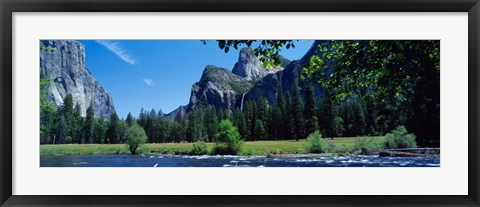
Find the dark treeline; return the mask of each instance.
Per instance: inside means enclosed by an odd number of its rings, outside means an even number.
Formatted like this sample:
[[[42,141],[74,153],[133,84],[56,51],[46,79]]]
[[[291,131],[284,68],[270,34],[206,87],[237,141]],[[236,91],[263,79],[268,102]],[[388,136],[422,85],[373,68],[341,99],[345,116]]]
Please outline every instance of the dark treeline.
[[[145,130],[149,143],[213,141],[220,121],[228,118],[238,130],[243,140],[249,141],[268,140],[296,140],[303,139],[318,129],[324,136],[329,137],[375,135],[382,135],[401,124],[393,114],[386,113],[388,106],[377,103],[366,97],[357,97],[339,102],[331,94],[327,93],[320,99],[314,96],[313,86],[304,83],[301,89],[298,84],[294,84],[290,91],[284,92],[280,89],[276,97],[276,103],[267,103],[266,99],[262,97],[255,101],[244,101],[243,111],[238,108],[232,111],[217,108],[213,106],[198,106],[185,116],[183,110],[178,110],[174,121],[168,118],[160,111],[141,109],[139,116],[134,118],[130,112],[125,119],[120,119],[116,113],[112,114],[109,120],[94,117],[94,110],[91,105],[87,110],[86,118],[81,116],[79,106],[74,104],[70,94],[65,97],[63,105],[56,110],[42,114],[41,119],[42,132],[41,137],[41,144],[88,143],[123,143],[126,129],[135,122]],[[301,90],[304,90],[305,96],[301,97]]]
[[[291,90],[285,93],[281,89],[277,94],[276,103],[267,103],[266,99],[261,98],[256,101],[245,101],[244,108],[243,112],[237,108],[232,114],[230,118],[234,124],[239,130],[242,138],[248,141],[263,140],[297,140],[306,138],[308,135],[318,130],[326,137],[346,137],[383,135],[402,123],[395,121],[395,117],[384,110],[387,106],[372,101],[365,97],[356,97],[341,101],[337,101],[331,94],[325,93],[322,99],[314,96],[313,87],[309,84],[303,87],[305,94],[304,99],[300,94],[301,88],[295,83]]]
[[[120,119],[116,113],[113,113],[108,120],[94,116],[93,104],[87,109],[86,116],[82,118],[79,105],[73,105],[72,95],[70,93],[65,97],[63,105],[58,108],[51,107],[46,110],[41,110],[41,133],[40,140],[42,144],[67,144],[71,143],[86,144],[92,143],[105,144],[113,144],[124,143],[125,139],[125,134],[128,128],[136,122],[145,130],[149,138],[148,142],[152,143],[167,142],[177,142],[184,141],[185,130],[180,122],[175,122],[163,116],[161,111],[157,113],[154,109],[148,113],[142,110],[139,117],[135,118],[129,113],[126,119]]]

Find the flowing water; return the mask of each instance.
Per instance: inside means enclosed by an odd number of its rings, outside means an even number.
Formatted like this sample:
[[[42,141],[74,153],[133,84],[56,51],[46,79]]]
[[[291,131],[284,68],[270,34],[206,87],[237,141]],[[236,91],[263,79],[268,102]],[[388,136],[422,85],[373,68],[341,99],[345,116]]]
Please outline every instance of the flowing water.
[[[320,157],[314,158],[270,158],[263,156],[252,156],[248,157],[240,156],[212,156],[208,155],[200,156],[170,155],[58,155],[50,155],[46,156],[41,156],[40,163],[40,167],[440,167],[440,156],[418,157],[389,157],[367,156]]]
[[[242,95],[240,107],[240,111],[243,111],[243,106],[245,93],[242,94]]]

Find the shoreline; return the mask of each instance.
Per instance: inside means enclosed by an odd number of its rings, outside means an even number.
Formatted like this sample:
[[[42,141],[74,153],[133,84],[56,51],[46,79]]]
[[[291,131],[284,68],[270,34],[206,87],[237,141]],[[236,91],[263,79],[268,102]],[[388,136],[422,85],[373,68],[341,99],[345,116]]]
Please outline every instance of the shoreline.
[[[72,155],[95,154],[130,154],[127,145],[123,144],[57,144],[53,145],[40,145],[40,155]],[[252,141],[245,141],[239,154],[247,156],[256,155],[261,155],[265,156],[269,154],[307,154],[305,147],[307,143],[304,139],[298,141],[292,140],[274,140]],[[140,146],[138,154],[172,154],[183,155],[190,154],[193,147],[193,143],[149,143]],[[339,154],[350,154],[356,150],[355,145],[358,137],[340,137],[332,140],[328,139],[324,139],[331,147],[327,150]],[[376,146],[381,146],[385,138],[380,136],[378,137],[369,137]],[[215,143],[211,142],[206,144],[210,152],[215,148]]]
[[[394,150],[381,148],[384,137],[373,137],[373,143],[375,147],[363,152],[355,145],[356,138],[335,138],[334,140],[326,139],[331,147],[327,149],[327,153],[308,153],[305,148],[306,140],[301,140],[297,141],[293,140],[269,141],[250,141],[244,142],[241,152],[237,155],[244,156],[264,156],[280,158],[313,157],[337,157],[355,155],[378,155],[383,152],[390,154],[395,153],[396,156],[404,152],[419,153],[414,156],[426,154],[430,155],[440,154],[439,148],[424,148],[402,149]],[[124,154],[126,155],[130,154],[127,145],[123,144],[57,144],[55,145],[40,145],[40,155],[57,155],[55,156],[68,155]],[[192,153],[193,143],[151,143],[140,146],[138,154],[151,155],[195,155]],[[208,151],[205,155],[216,155],[211,154],[216,143],[207,143]]]
[[[279,154],[257,155],[231,155],[209,154],[200,155],[180,154],[138,154],[134,155],[128,154],[73,154],[67,155],[63,154],[58,154],[40,155],[43,156],[84,156],[107,155],[119,155],[140,156],[178,156],[199,157],[203,157],[201,156],[210,157],[263,157],[267,158],[288,159],[311,159],[318,158],[349,157],[361,156],[376,157],[431,157],[440,156],[440,154],[430,154],[426,155],[414,154],[415,155],[409,154],[405,156],[400,155],[390,156],[381,156],[380,153],[364,155],[360,154],[338,155],[334,153],[307,154]]]

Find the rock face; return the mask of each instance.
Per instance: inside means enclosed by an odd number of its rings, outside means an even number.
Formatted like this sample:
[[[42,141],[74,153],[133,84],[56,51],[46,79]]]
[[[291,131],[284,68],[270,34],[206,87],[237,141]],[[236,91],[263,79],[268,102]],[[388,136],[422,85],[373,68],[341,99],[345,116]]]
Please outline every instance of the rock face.
[[[265,97],[268,103],[275,103],[276,99],[276,95],[281,87],[284,93],[289,93],[295,81],[299,81],[300,73],[300,69],[305,66],[313,55],[320,55],[317,51],[318,45],[323,41],[315,41],[312,46],[303,57],[299,60],[292,61],[282,70],[272,74],[269,74],[255,84],[251,90],[247,93],[245,99],[248,100],[258,100],[258,98],[262,96]],[[324,92],[322,88],[317,85],[314,85],[314,89],[316,96],[322,96]],[[300,92],[304,95],[303,91]]]
[[[285,93],[289,93],[295,81],[299,81],[300,73],[300,69],[305,66],[313,55],[319,55],[317,48],[322,41],[315,41],[310,49],[300,60],[290,61],[283,58],[281,65],[271,69],[263,67],[258,57],[254,55],[252,48],[245,48],[241,49],[237,63],[233,67],[232,72],[226,69],[213,66],[207,66],[204,71],[201,80],[193,85],[189,105],[188,103],[187,112],[200,105],[213,105],[218,108],[222,108],[232,110],[236,108],[240,108],[242,101],[253,100],[257,100],[261,97],[265,97],[268,103],[272,104],[276,103],[276,97],[280,87]],[[314,88],[316,96],[320,96],[324,93],[322,88],[314,84]],[[302,95],[305,92],[301,91]]]
[[[262,78],[269,74],[276,73],[284,68],[280,66],[273,68],[264,68],[258,57],[254,54],[253,49],[249,48],[244,48],[240,50],[238,61],[233,67],[232,72],[233,73],[246,79],[247,80],[257,80]]]
[[[252,86],[252,83],[224,68],[208,65],[205,69],[199,82],[196,83],[192,86],[192,90],[188,107],[188,111],[189,111],[201,105],[207,106],[208,105],[212,105],[218,108],[233,109],[239,104],[239,100],[243,94],[250,90]]]
[[[254,54],[253,49],[249,48],[243,48],[240,51],[238,60],[231,72],[229,70],[210,65],[206,67],[201,78],[201,80],[193,85],[189,105],[188,103],[187,111],[189,111],[200,105],[212,105],[219,109],[221,108],[231,110],[241,106],[242,97],[244,98],[245,94],[252,89],[253,85],[257,82],[268,84],[263,81],[263,79],[281,71],[290,61],[282,57],[281,56],[282,64],[274,68],[264,68],[259,60],[259,57]]]
[[[80,106],[82,116],[86,116],[86,110],[92,102],[96,117],[108,118],[115,110],[111,96],[107,92],[91,74],[85,66],[85,46],[78,42],[67,40],[42,40],[41,43],[45,49],[41,50],[40,55],[41,77],[48,78],[51,82],[49,89],[48,100],[54,102],[57,107],[63,105],[63,100],[67,94],[72,94],[74,103]]]

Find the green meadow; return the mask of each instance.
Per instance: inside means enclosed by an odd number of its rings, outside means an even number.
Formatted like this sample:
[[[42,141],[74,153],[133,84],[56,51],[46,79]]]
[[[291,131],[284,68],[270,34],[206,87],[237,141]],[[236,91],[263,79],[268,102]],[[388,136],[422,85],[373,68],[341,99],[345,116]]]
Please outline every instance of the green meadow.
[[[56,144],[52,145],[40,145],[40,155],[83,155],[106,154],[130,154],[130,153],[126,144]],[[240,154],[245,156],[256,155],[283,154],[297,154],[308,153],[305,148],[306,142],[305,140],[301,140],[297,141],[293,140],[283,140],[279,141],[247,141],[243,143],[243,146]],[[340,155],[346,155],[355,153],[360,139],[367,140],[373,148],[380,149],[383,147],[384,137],[378,136],[380,137],[341,137],[332,139],[328,138],[325,138],[329,148],[328,152]],[[139,153],[144,154],[189,154],[193,146],[193,143],[149,143],[140,146]],[[207,143],[209,150],[211,151],[215,145],[215,143]]]

